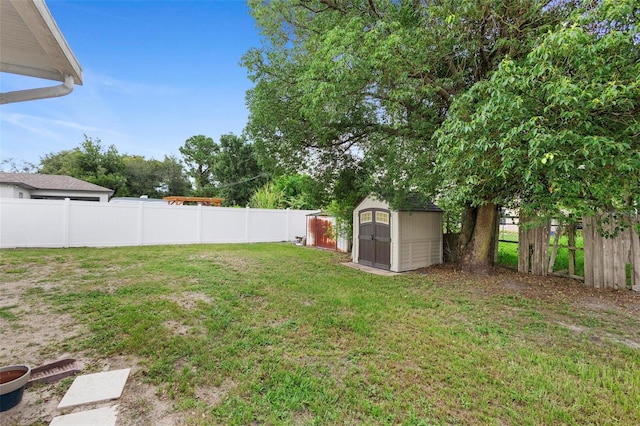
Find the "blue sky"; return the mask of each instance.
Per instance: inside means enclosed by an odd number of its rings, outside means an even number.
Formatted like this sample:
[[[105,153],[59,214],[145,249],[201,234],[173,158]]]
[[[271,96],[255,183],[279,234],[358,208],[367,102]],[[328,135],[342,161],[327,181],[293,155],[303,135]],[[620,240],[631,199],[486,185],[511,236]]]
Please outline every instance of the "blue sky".
[[[250,47],[259,47],[258,33],[244,1],[199,0],[195,1],[115,1],[47,0],[48,7],[83,69],[83,86],[77,86],[71,94],[58,98],[7,104],[0,107],[0,158],[37,163],[45,154],[77,147],[83,140],[83,134],[100,139],[105,146],[113,144],[121,154],[139,155],[162,160],[165,154],[179,156],[178,149],[190,135],[204,134],[218,141],[221,134],[242,132],[248,117],[245,101],[245,91],[252,86],[245,69],[239,65],[241,57]],[[0,92],[60,84],[56,82],[23,77],[2,73],[0,77]]]

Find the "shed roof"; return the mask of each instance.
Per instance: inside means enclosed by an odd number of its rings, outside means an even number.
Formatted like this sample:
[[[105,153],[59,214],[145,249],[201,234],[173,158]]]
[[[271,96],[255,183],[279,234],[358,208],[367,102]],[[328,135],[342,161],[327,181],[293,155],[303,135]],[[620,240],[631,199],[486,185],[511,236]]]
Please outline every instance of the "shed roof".
[[[65,175],[32,174],[24,173],[14,173],[0,172],[0,183],[12,184],[29,189],[54,190],[67,191],[79,191],[104,192],[113,193],[113,190]]]
[[[395,206],[394,210],[398,211],[431,212],[443,212],[443,210],[427,198],[418,193],[398,194],[390,194],[386,193],[381,195],[381,199],[391,205]]]
[[[43,0],[2,0],[0,4],[0,50],[2,54],[0,60],[0,71],[51,80],[65,82],[65,75],[71,75],[75,84],[82,85],[82,70],[80,65],[66,41]]]

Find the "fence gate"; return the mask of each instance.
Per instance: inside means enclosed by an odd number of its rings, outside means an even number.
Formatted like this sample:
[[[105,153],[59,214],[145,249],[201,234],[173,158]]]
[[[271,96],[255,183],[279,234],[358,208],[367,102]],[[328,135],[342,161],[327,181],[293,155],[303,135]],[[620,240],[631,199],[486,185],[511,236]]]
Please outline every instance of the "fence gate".
[[[309,225],[309,230],[313,239],[313,246],[334,250],[337,250],[337,245],[336,240],[333,236],[333,228],[331,220],[326,218],[315,216],[316,217],[311,217]]]
[[[518,255],[518,271],[535,275],[546,276],[548,272],[549,258],[550,226],[550,222],[539,227],[524,229],[527,227],[521,226],[526,223],[526,219],[521,216],[519,220]]]

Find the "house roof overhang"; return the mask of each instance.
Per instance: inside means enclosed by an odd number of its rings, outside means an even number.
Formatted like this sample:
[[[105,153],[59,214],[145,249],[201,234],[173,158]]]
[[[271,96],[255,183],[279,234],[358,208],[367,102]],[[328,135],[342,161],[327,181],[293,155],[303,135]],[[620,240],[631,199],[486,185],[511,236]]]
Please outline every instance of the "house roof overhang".
[[[43,0],[2,0],[0,4],[0,71],[10,73],[62,82],[67,86],[82,85],[82,69],[78,61],[70,48]],[[60,96],[67,93],[59,93],[42,97]],[[17,100],[9,100],[3,103],[14,102]],[[19,92],[11,92],[2,95],[6,95]]]

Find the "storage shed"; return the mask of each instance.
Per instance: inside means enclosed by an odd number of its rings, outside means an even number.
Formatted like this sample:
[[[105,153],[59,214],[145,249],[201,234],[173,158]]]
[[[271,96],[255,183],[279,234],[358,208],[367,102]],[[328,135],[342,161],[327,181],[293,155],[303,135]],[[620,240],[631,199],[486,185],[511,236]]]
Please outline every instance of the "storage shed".
[[[356,208],[353,215],[353,241],[352,262],[398,272],[412,270],[443,262],[443,210],[431,202],[423,200],[419,196],[411,195],[398,210],[391,209],[389,202],[370,196],[363,200]]]

